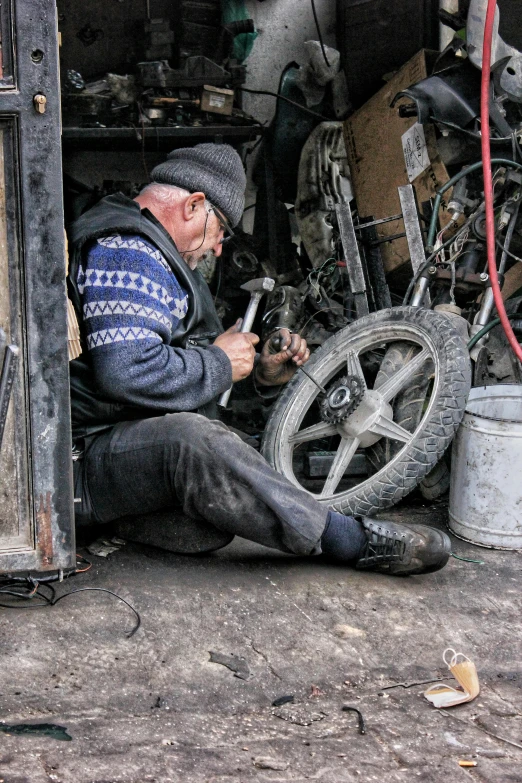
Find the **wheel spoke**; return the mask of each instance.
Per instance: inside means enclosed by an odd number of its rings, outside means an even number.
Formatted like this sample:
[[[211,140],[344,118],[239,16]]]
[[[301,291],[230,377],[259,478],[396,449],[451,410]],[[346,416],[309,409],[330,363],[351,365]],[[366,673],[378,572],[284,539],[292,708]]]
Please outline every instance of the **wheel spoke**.
[[[365,385],[365,381],[364,376],[360,362],[358,354],[354,351],[350,350],[347,356],[347,371],[349,375],[354,375],[360,378],[361,382]]]
[[[383,415],[381,415],[377,421],[369,428],[369,431],[375,434],[381,435],[388,438],[406,443],[410,441],[412,437],[412,434],[391,419]]]
[[[425,348],[381,386],[377,390],[387,403],[403,388],[412,377],[429,358],[430,356],[429,350]]]
[[[342,438],[326,480],[319,498],[322,498],[333,494],[335,491],[356,451],[359,445],[359,440],[356,438]]]
[[[295,445],[305,442],[328,436],[335,435],[337,430],[335,425],[327,422],[320,422],[317,424],[313,425],[290,436],[289,435],[288,441],[290,444]]]

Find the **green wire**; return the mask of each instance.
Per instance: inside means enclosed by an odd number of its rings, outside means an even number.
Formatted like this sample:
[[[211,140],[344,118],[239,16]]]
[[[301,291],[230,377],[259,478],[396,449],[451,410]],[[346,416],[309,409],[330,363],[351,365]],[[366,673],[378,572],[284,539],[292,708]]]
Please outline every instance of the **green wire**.
[[[427,240],[427,248],[430,253],[433,251],[433,244],[436,232],[436,223],[443,194],[463,177],[482,167],[484,163],[481,161],[472,164],[456,174],[436,191],[436,198],[434,204]],[[522,164],[507,159],[499,158],[492,158],[491,164],[505,165],[512,168],[522,171]]]
[[[501,318],[497,317],[483,327],[480,331],[471,338],[467,345],[468,350],[471,350],[479,340],[493,328],[501,323],[500,319]],[[507,314],[508,319],[513,320],[522,320],[522,314],[518,313],[513,314]]]
[[[456,554],[452,552],[451,555],[453,558],[466,562],[468,562],[483,565],[485,564],[485,561],[478,560],[467,558],[457,555]]]

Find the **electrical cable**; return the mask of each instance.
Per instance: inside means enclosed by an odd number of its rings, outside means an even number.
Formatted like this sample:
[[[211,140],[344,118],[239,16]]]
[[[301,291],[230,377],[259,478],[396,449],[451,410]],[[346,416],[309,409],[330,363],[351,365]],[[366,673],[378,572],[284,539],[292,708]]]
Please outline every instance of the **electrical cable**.
[[[427,241],[428,251],[433,252],[433,243],[436,233],[436,228],[437,218],[441,203],[442,197],[447,190],[454,185],[463,177],[483,167],[483,162],[479,161],[471,164],[456,174],[442,186],[437,189],[429,229]],[[512,168],[522,172],[522,164],[516,162],[508,159],[500,158],[495,158],[490,161],[496,165],[506,166]]]
[[[496,317],[486,325],[470,339],[467,345],[468,350],[470,350],[478,343],[481,338],[485,335],[492,329],[500,324],[501,322],[499,317]],[[511,320],[518,320],[522,321],[522,313],[516,313],[514,314],[508,314],[507,317]]]
[[[482,56],[481,95],[481,126],[482,134],[481,143],[483,167],[485,205],[486,225],[486,242],[488,261],[488,269],[493,297],[504,332],[513,351],[518,360],[522,362],[522,348],[518,341],[509,321],[502,297],[496,263],[495,240],[495,225],[493,201],[492,162],[490,144],[489,113],[489,92],[491,72],[491,54],[494,23],[497,0],[488,0],[485,23]]]
[[[315,0],[311,0],[311,3],[313,15],[322,52],[325,62],[328,68],[331,66],[327,58],[325,47],[323,41],[320,27],[316,10],[315,5]]]
[[[435,250],[426,260],[417,271],[410,281],[408,288],[402,302],[403,307],[408,304],[408,300],[414,287],[418,280],[439,254],[444,249],[457,240],[462,233],[476,217],[480,210],[477,210],[461,227],[458,232],[450,237]]]
[[[105,588],[89,587],[84,587],[73,590],[53,600],[51,604],[53,607],[60,601],[74,594],[87,591],[98,591],[107,593],[117,598],[129,607],[133,612],[136,617],[136,625],[128,632],[126,632],[126,636],[130,638],[137,632],[141,625],[141,618],[139,613],[132,605],[119,595]]]
[[[510,218],[506,234],[504,245],[496,239],[496,243],[501,245],[502,250],[502,254],[499,266],[499,274],[503,275],[506,264],[508,255],[510,253],[509,248],[510,247],[517,220],[520,207],[520,201],[517,201],[513,212]]]
[[[37,579],[30,576],[18,577],[10,577],[0,580],[0,594],[15,599],[17,603],[0,603],[0,608],[11,609],[36,609],[44,607],[52,607],[65,598],[76,593],[88,591],[106,592],[121,601],[132,610],[136,618],[136,625],[126,634],[128,638],[132,637],[141,626],[141,618],[139,613],[132,605],[119,595],[108,589],[95,587],[85,587],[72,590],[57,597],[55,589],[50,582],[60,580],[60,575],[55,574]],[[82,556],[76,555],[78,560],[86,564],[88,568],[77,568],[66,575],[67,577],[87,571],[92,567],[92,563]],[[29,601],[31,602],[20,606],[20,601]],[[45,590],[49,591],[50,595],[45,594]],[[34,602],[35,598],[39,599],[38,603]]]
[[[331,119],[296,102],[279,93],[266,90],[258,90],[242,87],[236,88],[241,91],[253,94],[268,95],[284,101],[323,121],[331,122]]]
[[[463,128],[455,123],[434,117],[432,117],[431,121],[439,124],[451,129],[459,132],[479,142],[481,141],[482,135],[469,129]],[[508,136],[502,137],[495,137],[491,138],[491,143],[500,143],[504,144],[508,142],[515,142],[518,146],[518,141],[516,138],[516,131],[512,131],[514,132]]]
[[[509,257],[518,262],[522,262],[522,258],[519,257],[514,254],[508,249],[505,246],[497,237],[496,242],[497,246]]]

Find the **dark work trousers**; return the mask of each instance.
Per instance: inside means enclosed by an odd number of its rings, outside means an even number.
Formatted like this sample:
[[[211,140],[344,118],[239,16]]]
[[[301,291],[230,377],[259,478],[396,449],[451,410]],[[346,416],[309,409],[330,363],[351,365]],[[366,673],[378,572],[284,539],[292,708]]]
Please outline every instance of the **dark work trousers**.
[[[121,423],[87,440],[83,459],[77,463],[75,485],[77,523],[104,523],[118,520],[117,531],[130,539],[158,545],[179,552],[200,552],[224,547],[236,535],[281,551],[303,555],[321,553],[320,541],[326,522],[327,508],[272,469],[261,455],[222,423],[193,413],[176,413],[143,420]]]

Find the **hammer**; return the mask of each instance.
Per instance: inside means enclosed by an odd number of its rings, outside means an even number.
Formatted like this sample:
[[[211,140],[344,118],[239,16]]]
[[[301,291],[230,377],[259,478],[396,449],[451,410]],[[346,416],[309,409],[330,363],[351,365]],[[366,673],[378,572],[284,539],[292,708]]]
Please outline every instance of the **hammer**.
[[[242,324],[240,332],[245,333],[251,330],[260,301],[264,294],[272,291],[275,285],[275,281],[267,277],[252,280],[242,285],[240,289],[250,292],[251,296]],[[229,400],[232,389],[232,387],[221,395],[218,402],[219,406],[226,408]]]

